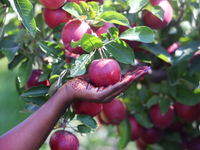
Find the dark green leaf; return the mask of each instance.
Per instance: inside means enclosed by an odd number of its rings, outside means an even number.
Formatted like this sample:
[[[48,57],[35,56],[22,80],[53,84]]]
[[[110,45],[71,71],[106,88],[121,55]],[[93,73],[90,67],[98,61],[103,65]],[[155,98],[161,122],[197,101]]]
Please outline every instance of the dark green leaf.
[[[79,5],[73,2],[68,2],[61,8],[63,9],[72,15],[76,17],[78,17],[83,13]]]
[[[198,56],[197,58],[193,60],[189,69],[190,75],[191,76],[197,72],[200,72],[200,60]]]
[[[125,148],[131,139],[131,126],[129,121],[126,117],[119,125],[120,136],[120,140],[118,146],[119,150],[121,150]]]
[[[35,37],[36,29],[36,25],[33,13],[33,7],[31,3],[27,0],[13,0],[15,1],[10,1],[13,9],[14,9],[18,16],[19,20],[22,20],[24,26],[30,33],[33,37]]]
[[[134,0],[129,0],[129,4],[130,8],[129,13],[136,13],[137,12],[145,6],[149,1],[150,0],[136,0],[138,1]]]
[[[98,126],[96,122],[91,116],[87,115],[79,115],[77,116],[77,120],[78,120],[87,126],[93,129],[96,129]]]
[[[182,142],[180,134],[176,132],[171,132],[173,133],[165,133],[163,136],[163,138],[168,140],[172,142],[172,141],[175,142],[182,143]]]
[[[20,85],[20,87],[24,86],[25,84],[29,78],[31,74],[32,70],[32,63],[29,61],[25,61],[27,62],[22,63],[18,70],[17,75],[19,79]]]
[[[157,103],[159,99],[160,98],[156,95],[154,95],[147,101],[146,105],[148,109],[149,108],[154,105],[157,104]]]
[[[144,26],[136,26],[138,27],[134,27],[127,30],[122,33],[121,32],[120,39],[122,39],[132,41],[139,41],[145,43],[150,43],[154,41],[154,35],[153,30],[148,27]]]
[[[101,20],[107,22],[118,24],[120,25],[129,26],[129,22],[127,18],[123,15],[115,11],[106,11],[104,12],[98,16],[97,20]]]
[[[53,70],[49,69],[47,70],[42,74],[41,75],[38,80],[40,82],[44,81],[48,79],[49,79],[51,71]]]
[[[75,115],[74,111],[71,111],[69,107],[68,110],[65,112],[64,117],[66,119],[72,120],[75,116]]]
[[[91,52],[95,49],[97,49],[103,46],[103,42],[97,37],[94,36],[90,34],[85,33],[81,39],[81,47],[87,52]]]
[[[11,70],[15,68],[25,57],[26,59],[26,56],[20,53],[14,57],[13,61],[8,64],[8,69]]]
[[[159,104],[159,105],[162,115],[165,115],[169,109],[170,105],[170,101],[169,100],[165,98],[161,98],[161,100]]]
[[[160,93],[161,85],[160,84],[152,83],[151,82],[149,89],[150,87],[150,91],[153,93]]]
[[[27,111],[30,112],[35,112],[36,111],[41,107],[31,104],[30,104],[25,107],[26,113]]]
[[[21,100],[27,103],[30,103],[35,104],[39,106],[43,105],[48,99],[42,96],[40,97],[20,97]]]
[[[35,87],[31,87],[31,88],[25,91],[21,94],[21,97],[33,97],[46,96],[47,95],[49,90],[49,86],[40,85],[40,86]]]
[[[133,53],[135,54],[135,59],[136,59],[145,63],[149,63],[150,65],[151,61],[150,58],[142,52],[137,52]]]
[[[143,111],[139,112],[138,112],[134,114],[134,118],[138,121],[139,124],[146,128],[150,128],[154,126],[151,122],[147,112]]]
[[[82,133],[90,133],[91,129],[91,128],[83,124],[84,125],[78,125],[77,127],[79,132]]]
[[[134,54],[132,49],[122,40],[116,40],[118,41],[114,41],[104,45],[107,51],[113,55],[119,62],[126,64],[134,64]]]

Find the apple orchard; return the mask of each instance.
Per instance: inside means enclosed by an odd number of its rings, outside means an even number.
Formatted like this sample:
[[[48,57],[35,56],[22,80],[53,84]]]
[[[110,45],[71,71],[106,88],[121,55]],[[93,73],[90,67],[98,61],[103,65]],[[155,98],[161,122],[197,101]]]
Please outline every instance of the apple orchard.
[[[138,150],[200,150],[200,88],[199,84],[200,70],[200,4],[199,0],[109,0],[30,0],[0,0],[0,58],[6,57],[8,61],[8,70],[18,68],[15,85],[21,100],[26,103],[25,111],[33,112],[43,105],[62,85],[71,79],[88,73],[92,84],[97,87],[107,87],[121,80],[121,75],[135,69],[136,72],[146,67],[148,72],[137,80],[129,89],[108,103],[93,103],[85,101],[76,101],[68,108],[53,130],[49,144],[52,150],[56,150],[64,145],[64,149],[78,150],[80,145],[76,134],[87,134],[94,134],[101,131],[102,127],[112,127],[117,134],[117,149],[126,149],[127,145],[133,142]],[[79,122],[74,126],[69,125],[75,120]]]

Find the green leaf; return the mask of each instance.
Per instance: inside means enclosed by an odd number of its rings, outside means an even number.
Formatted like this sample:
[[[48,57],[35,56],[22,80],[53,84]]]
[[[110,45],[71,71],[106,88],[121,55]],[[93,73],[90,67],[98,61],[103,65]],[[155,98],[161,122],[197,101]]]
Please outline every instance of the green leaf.
[[[14,59],[15,55],[18,50],[20,46],[20,44],[16,44],[16,43],[10,40],[2,40],[0,43],[0,49],[1,49],[3,54],[7,57],[8,61],[10,62]]]
[[[190,76],[191,76],[196,73],[199,72],[200,72],[200,60],[198,56],[197,58],[193,60],[189,69]]]
[[[25,61],[27,62],[22,63],[18,70],[17,75],[20,83],[20,87],[23,87],[29,78],[31,74],[32,70],[32,63],[29,61]]]
[[[87,126],[93,129],[96,129],[98,126],[96,122],[91,116],[87,115],[79,115],[77,116],[77,120],[78,120]]]
[[[118,146],[119,150],[121,150],[125,148],[131,139],[131,127],[130,123],[126,117],[122,122],[121,121],[118,127],[119,127],[120,134],[120,138]]]
[[[111,27],[107,29],[108,33],[112,38],[113,39],[118,39],[119,32],[117,28],[113,27]]]
[[[91,59],[91,55],[87,54],[85,54],[81,55],[76,61],[75,59],[75,64],[72,65],[71,70],[70,76],[73,77],[77,76],[82,75],[86,72],[86,64],[90,63]]]
[[[72,48],[76,48],[77,46],[81,45],[81,40],[75,41],[72,40],[71,43]]]
[[[47,70],[42,74],[41,75],[38,80],[40,82],[44,81],[48,79],[49,79],[51,71],[53,70],[49,69]]]
[[[104,48],[111,54],[120,62],[126,64],[134,64],[134,55],[133,51],[129,46],[129,45],[124,42],[125,41],[118,39],[120,40],[114,41],[104,45]]]
[[[25,106],[25,111],[28,112],[33,112],[37,111],[40,107],[32,104],[28,104],[30,105]]]
[[[60,47],[56,44],[52,43],[48,41],[44,41],[42,42],[38,42],[39,45],[43,52],[47,54],[47,55],[57,59],[60,60],[61,60],[61,57],[64,61],[65,57],[65,55],[64,57],[63,52]]]
[[[151,82],[149,89],[150,87],[150,91],[153,93],[160,93],[161,87],[161,85],[160,84],[152,83]]]
[[[79,132],[82,133],[90,133],[91,129],[91,128],[83,124],[84,125],[78,125],[77,127]]]
[[[144,54],[146,53],[140,52],[136,52],[134,53],[135,55],[135,59],[136,59],[145,63],[147,63],[151,64],[152,63],[150,59],[147,55]]]
[[[162,115],[165,115],[169,109],[170,105],[170,101],[169,100],[165,98],[161,98],[161,100],[159,104],[159,105]]]
[[[85,33],[81,39],[81,47],[87,52],[91,52],[95,49],[97,49],[103,46],[103,42],[97,37],[94,36],[90,34]]]
[[[38,97],[21,97],[20,95],[20,99],[25,102],[27,103],[31,103],[39,106],[43,105],[48,99],[42,96]]]
[[[83,13],[82,10],[79,5],[73,2],[68,2],[61,8],[63,9],[69,13],[73,16],[77,17],[77,18]]]
[[[148,44],[143,43],[143,45],[141,47],[157,56],[159,58],[165,61],[166,62],[171,63],[171,57],[169,53],[168,53],[166,49],[164,49],[161,45],[152,43]]]
[[[138,112],[134,114],[134,118],[138,121],[139,124],[146,128],[150,128],[154,126],[151,122],[149,118],[148,113],[144,111],[140,111],[142,112]]]
[[[115,11],[106,11],[104,12],[98,16],[99,17],[95,20],[101,20],[107,22],[113,23],[126,26],[129,26],[129,22],[127,18],[123,15]]]
[[[24,26],[30,33],[33,37],[35,37],[36,29],[36,25],[33,13],[33,7],[31,3],[27,0],[9,0],[12,6],[12,7],[17,14],[18,15],[18,19],[21,20],[22,20]]]
[[[35,87],[31,87],[31,88],[25,91],[21,94],[21,97],[33,97],[46,96],[47,95],[49,90],[49,86],[40,85],[40,86]]]
[[[71,120],[75,117],[75,112],[69,108],[68,108],[64,115],[62,116],[66,119]]]
[[[172,142],[175,142],[182,143],[182,140],[180,134],[176,132],[174,132],[170,133],[172,132],[168,133],[167,132],[163,135],[163,139],[165,139],[166,141],[166,139]]]
[[[145,9],[149,11],[154,15],[158,17],[159,19],[163,21],[164,17],[164,13],[163,9],[159,6],[158,5],[152,6],[150,4],[146,6]]]
[[[159,99],[159,96],[155,95],[153,95],[147,102],[146,104],[147,108],[151,108],[151,106],[155,105],[155,103],[156,105]]]
[[[99,12],[99,8],[98,4],[94,1],[91,1],[87,2],[87,5],[92,7],[92,8],[95,12]]]
[[[130,8],[129,13],[136,13],[142,9],[149,1],[150,0],[129,0],[129,4]]]
[[[96,15],[94,11],[91,6],[88,6],[86,2],[82,1],[80,1],[80,8],[81,8],[83,12],[82,15],[86,15],[89,19],[93,19],[97,16]]]

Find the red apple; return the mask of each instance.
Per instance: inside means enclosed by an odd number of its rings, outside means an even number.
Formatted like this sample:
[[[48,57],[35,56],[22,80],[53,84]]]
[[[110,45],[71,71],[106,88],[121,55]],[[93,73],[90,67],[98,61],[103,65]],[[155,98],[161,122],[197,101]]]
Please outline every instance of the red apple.
[[[137,148],[139,149],[137,150],[146,150],[146,149],[148,145],[149,144],[144,143],[141,139],[136,140],[136,144],[135,142]]]
[[[194,138],[189,142],[188,146],[188,150],[200,150],[200,137],[195,137],[197,138]]]
[[[155,104],[157,105],[152,106],[149,111],[149,114],[151,119],[155,126],[162,129],[167,127],[171,125],[173,122],[175,116],[174,107],[172,106],[170,106],[167,112],[167,114],[166,112],[163,116],[160,109],[159,104]]]
[[[103,109],[100,114],[99,114],[102,121],[103,122],[106,124],[111,124],[118,125],[126,116],[126,107],[124,103],[119,100],[119,99],[116,98],[114,99],[110,102],[108,103],[104,103],[103,105]]]
[[[93,61],[92,62],[89,67],[89,76],[91,81],[94,85],[98,87],[112,85],[110,84],[114,84],[120,81],[121,79],[121,70],[119,65],[117,61],[113,59],[97,59]]]
[[[164,0],[150,0],[150,1],[152,5],[152,6],[156,5],[160,6],[163,9],[164,13],[164,17],[162,22],[158,17],[154,15],[150,12],[148,11],[144,11],[142,15],[142,18],[144,25],[149,27],[153,29],[161,29],[165,28],[169,24],[172,19],[173,15],[173,9],[170,3],[168,2],[170,1]]]
[[[51,150],[78,150],[79,148],[79,142],[76,136],[70,132],[68,131],[63,130],[59,130],[55,132],[54,132],[51,137],[50,140],[50,144],[49,142]]]
[[[176,50],[180,47],[180,45],[177,41],[176,43],[174,43],[170,46],[167,48],[167,50],[170,55],[174,55]]]
[[[104,25],[99,28],[98,29],[96,32],[96,33],[99,38],[101,34],[109,32],[106,30],[112,27],[117,27],[113,24],[108,22],[104,22]]]
[[[136,48],[142,44],[142,42],[136,41],[123,40],[133,49]],[[129,29],[129,27],[121,25],[118,26],[119,34],[120,37],[121,33]],[[133,27],[137,26],[137,23],[136,23],[133,25],[130,26]]]
[[[35,86],[44,85],[49,86],[50,85],[48,80],[40,82],[38,82],[39,78],[43,72],[42,70],[34,69],[36,70],[32,70],[32,72],[28,80],[25,85],[26,90],[27,90],[32,87]]]
[[[80,5],[80,1],[82,1],[86,2],[86,0],[67,0],[67,2],[73,2],[79,5]]]
[[[85,33],[92,34],[93,32],[89,25],[85,22],[80,20],[74,20],[67,22],[63,29],[62,32],[62,40],[64,44],[65,48],[66,49],[71,52],[77,54],[83,54],[88,52],[85,51],[79,46],[75,48],[72,48],[71,45],[71,40],[76,41],[80,40]]]
[[[143,135],[142,134],[141,140],[148,144],[153,144],[157,143],[157,141],[161,138],[162,134],[162,130],[158,128],[154,127],[150,128],[146,128]]]
[[[66,2],[68,0],[39,0],[41,4],[47,8],[52,9],[58,9],[63,6]]]
[[[99,114],[96,116],[98,120],[100,123],[101,124],[110,125],[108,123],[104,122],[101,118],[100,114]]]
[[[174,104],[175,110],[176,112],[179,117],[188,122],[190,122],[198,119],[199,115],[199,108],[198,104],[192,106],[188,106],[181,103],[177,101],[176,100]]]
[[[96,116],[98,114],[102,111],[103,107],[102,104],[98,103],[96,103],[85,101],[77,101],[72,103],[72,107],[75,113],[80,115],[81,114],[86,114],[92,117]]]
[[[62,23],[66,23],[71,19],[71,15],[67,12],[65,10],[61,9],[52,10],[47,8],[44,8],[43,11],[43,18],[45,22],[49,27],[53,29],[54,28]]]

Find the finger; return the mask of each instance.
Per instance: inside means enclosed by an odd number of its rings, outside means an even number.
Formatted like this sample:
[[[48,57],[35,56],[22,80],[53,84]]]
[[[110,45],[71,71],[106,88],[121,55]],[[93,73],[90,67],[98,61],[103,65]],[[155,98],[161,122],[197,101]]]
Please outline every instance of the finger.
[[[89,76],[89,74],[85,74],[83,75],[75,77],[82,80],[83,80],[89,83],[91,82]]]

